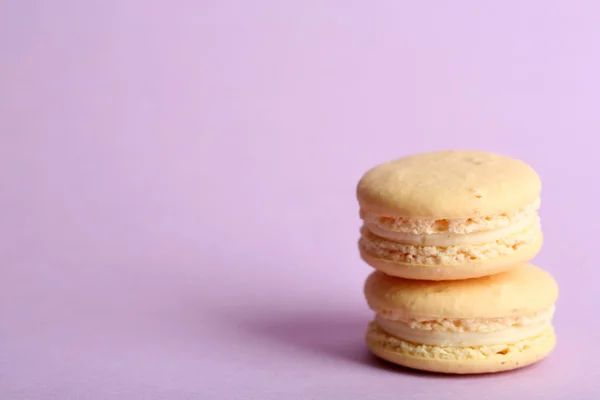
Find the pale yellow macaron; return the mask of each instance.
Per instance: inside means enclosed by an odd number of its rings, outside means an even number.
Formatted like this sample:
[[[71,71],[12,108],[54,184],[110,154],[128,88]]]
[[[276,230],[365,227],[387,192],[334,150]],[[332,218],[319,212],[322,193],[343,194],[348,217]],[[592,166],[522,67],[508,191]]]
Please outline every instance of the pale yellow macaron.
[[[388,274],[411,279],[446,280],[480,277],[501,272],[530,260],[539,252],[543,240],[538,213],[540,202],[541,181],[537,173],[526,163],[506,156],[480,151],[439,151],[410,156],[382,164],[368,171],[358,183],[357,193],[363,225],[359,245],[362,258],[371,266]]]
[[[376,314],[375,320],[369,325],[366,337],[367,344],[374,354],[393,363],[412,368],[436,372],[461,374],[498,372],[527,366],[547,356],[555,346],[556,339],[551,323],[558,294],[558,287],[551,275],[536,266],[525,264],[506,272],[486,277],[456,281],[420,281],[391,277],[379,271],[374,272],[366,281],[365,293],[369,306]]]

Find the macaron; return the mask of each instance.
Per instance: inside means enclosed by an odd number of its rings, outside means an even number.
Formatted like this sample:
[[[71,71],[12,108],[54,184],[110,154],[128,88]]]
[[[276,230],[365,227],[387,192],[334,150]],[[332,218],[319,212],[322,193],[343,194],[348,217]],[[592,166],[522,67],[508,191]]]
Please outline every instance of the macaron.
[[[424,153],[405,157],[376,166],[365,173],[358,183],[357,194],[363,224],[359,244],[361,256],[369,265],[390,275],[412,279],[435,280],[449,280],[479,277],[498,273],[531,260],[541,249],[543,239],[538,212],[540,204],[541,181],[535,170],[524,162],[507,156],[480,151],[464,151],[456,150]]]
[[[536,362],[549,355],[556,343],[555,335],[551,324],[558,295],[558,286],[550,274],[532,264],[525,264],[506,272],[486,277],[456,281],[422,281],[391,277],[379,271],[372,273],[365,283],[365,293],[369,306],[376,314],[374,321],[370,323],[366,336],[366,341],[371,351],[377,356],[393,363],[411,368],[442,373],[465,374],[490,373],[520,368]]]

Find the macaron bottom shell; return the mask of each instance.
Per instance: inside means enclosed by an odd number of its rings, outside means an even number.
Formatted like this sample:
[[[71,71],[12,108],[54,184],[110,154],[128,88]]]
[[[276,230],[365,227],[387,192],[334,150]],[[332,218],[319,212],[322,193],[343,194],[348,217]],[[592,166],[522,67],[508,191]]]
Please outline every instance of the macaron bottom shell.
[[[407,279],[422,280],[457,280],[482,277],[497,274],[511,269],[529,261],[535,257],[541,249],[543,242],[543,235],[540,233],[533,242],[523,247],[518,251],[510,255],[489,259],[475,260],[464,263],[451,265],[449,264],[425,264],[407,263],[392,261],[381,258],[375,257],[360,249],[361,258],[370,266],[388,275]]]
[[[429,355],[421,354],[415,354],[414,348],[420,349],[420,345],[402,340],[385,332],[373,321],[369,326],[366,336],[366,343],[373,354],[389,362],[408,368],[438,373],[457,374],[478,374],[499,372],[517,369],[536,363],[550,354],[556,345],[556,337],[552,328],[550,328],[537,337],[512,345],[508,345],[498,352],[480,351],[475,347],[470,349],[435,346],[427,346],[432,350]]]

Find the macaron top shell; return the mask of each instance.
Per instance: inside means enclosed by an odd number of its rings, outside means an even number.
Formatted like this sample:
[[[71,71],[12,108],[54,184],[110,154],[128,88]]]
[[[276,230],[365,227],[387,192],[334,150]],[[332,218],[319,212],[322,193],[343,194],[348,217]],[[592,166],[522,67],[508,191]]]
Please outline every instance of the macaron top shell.
[[[551,307],[558,298],[558,285],[549,273],[531,264],[525,264],[507,272],[482,278],[453,281],[428,281],[410,280],[388,276],[378,271],[371,274],[367,280],[364,289],[368,304],[376,312],[393,313],[407,319],[423,317],[457,319],[480,318],[500,318],[535,313]]]
[[[377,212],[384,215],[412,218],[460,218],[492,215],[522,208],[536,201],[541,192],[541,182],[537,173],[528,165],[522,161],[507,156],[480,151],[457,150],[422,153],[402,158],[382,164],[369,170],[360,180],[357,189],[357,197],[362,209]]]

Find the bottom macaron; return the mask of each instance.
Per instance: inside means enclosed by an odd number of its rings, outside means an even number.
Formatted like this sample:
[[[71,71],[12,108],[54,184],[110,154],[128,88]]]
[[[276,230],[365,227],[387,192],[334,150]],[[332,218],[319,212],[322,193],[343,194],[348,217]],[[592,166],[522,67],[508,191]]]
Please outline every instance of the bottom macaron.
[[[434,372],[462,374],[470,374],[498,372],[524,367],[538,361],[550,354],[556,343],[552,322],[559,289],[551,275],[540,268],[527,264],[504,273],[481,278],[456,281],[420,281],[391,277],[379,272],[372,273],[365,285],[365,294],[370,307],[376,313],[374,321],[370,323],[366,336],[367,345],[375,355],[389,361],[406,367]]]

